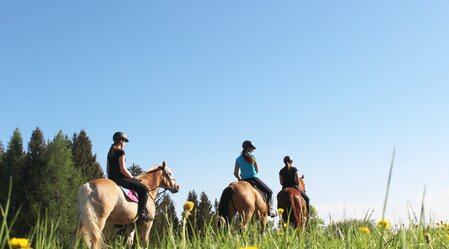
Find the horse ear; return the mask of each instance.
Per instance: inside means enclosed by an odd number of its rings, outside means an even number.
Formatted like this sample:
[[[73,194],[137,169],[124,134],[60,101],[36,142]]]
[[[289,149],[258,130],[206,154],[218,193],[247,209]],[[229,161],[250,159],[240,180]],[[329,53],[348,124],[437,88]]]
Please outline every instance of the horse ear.
[[[165,161],[163,161],[162,164],[162,168],[165,169],[166,165]]]

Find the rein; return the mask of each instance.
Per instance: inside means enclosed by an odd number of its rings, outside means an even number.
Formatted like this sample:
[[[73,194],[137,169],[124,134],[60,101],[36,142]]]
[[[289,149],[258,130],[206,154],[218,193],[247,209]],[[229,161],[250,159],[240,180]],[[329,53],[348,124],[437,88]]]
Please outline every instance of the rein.
[[[154,186],[153,188],[149,186],[149,191],[147,195],[152,199],[155,204],[162,198],[162,194],[166,191],[170,189],[166,188],[163,188],[165,189],[161,192],[159,192],[159,190],[154,199],[150,194],[150,193],[158,188],[160,188],[160,186]],[[158,167],[158,168],[151,171],[155,171],[162,170],[163,174],[163,177],[165,177],[169,179],[170,180],[171,188],[173,188],[176,184],[176,180],[168,175],[168,174],[165,169]],[[149,172],[151,172],[150,170]]]

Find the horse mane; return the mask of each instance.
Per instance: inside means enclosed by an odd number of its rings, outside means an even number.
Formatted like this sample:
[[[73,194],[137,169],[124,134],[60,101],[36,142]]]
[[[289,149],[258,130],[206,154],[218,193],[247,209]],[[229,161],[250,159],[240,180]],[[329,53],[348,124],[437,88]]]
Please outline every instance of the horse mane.
[[[148,170],[143,172],[136,177],[140,177],[144,175],[153,171],[159,170],[161,166],[162,165],[156,165],[154,166]]]

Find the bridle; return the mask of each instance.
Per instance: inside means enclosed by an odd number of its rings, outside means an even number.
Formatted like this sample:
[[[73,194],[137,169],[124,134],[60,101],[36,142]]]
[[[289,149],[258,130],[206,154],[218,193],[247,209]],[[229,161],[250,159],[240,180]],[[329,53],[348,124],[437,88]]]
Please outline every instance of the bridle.
[[[170,183],[170,187],[166,188],[167,187],[162,187],[164,190],[156,194],[155,198],[151,197],[150,193],[154,190],[160,187],[161,186],[154,186],[149,188],[148,196],[152,199],[154,203],[157,203],[160,199],[165,191],[169,190],[173,193],[177,184],[176,179],[168,174],[165,168],[160,166],[158,168],[153,170],[153,171],[162,170],[162,176],[168,179]]]

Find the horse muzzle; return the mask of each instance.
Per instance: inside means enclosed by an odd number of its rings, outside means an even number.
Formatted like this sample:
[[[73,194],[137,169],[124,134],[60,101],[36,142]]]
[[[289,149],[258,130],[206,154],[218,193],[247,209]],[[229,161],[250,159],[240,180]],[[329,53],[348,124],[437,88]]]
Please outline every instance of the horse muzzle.
[[[179,192],[180,186],[177,184],[176,184],[169,190],[173,193],[175,193]]]

